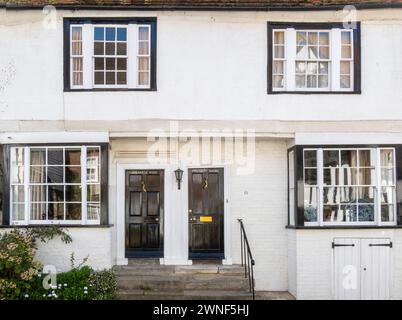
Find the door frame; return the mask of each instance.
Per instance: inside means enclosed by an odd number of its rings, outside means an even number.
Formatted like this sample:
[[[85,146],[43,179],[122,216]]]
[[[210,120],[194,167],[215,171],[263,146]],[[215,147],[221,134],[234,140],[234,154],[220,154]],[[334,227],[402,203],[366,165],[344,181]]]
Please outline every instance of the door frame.
[[[116,198],[117,202],[116,207],[117,208],[116,213],[116,246],[117,250],[116,255],[116,265],[128,265],[128,260],[125,256],[125,214],[125,205],[126,201],[125,196],[125,177],[126,171],[135,170],[162,170],[164,173],[164,213],[163,234],[166,235],[166,218],[170,213],[170,204],[171,192],[169,189],[169,185],[171,182],[171,176],[168,174],[170,166],[133,163],[117,163],[116,182]],[[164,238],[163,245],[163,253],[165,256],[165,251],[166,243]],[[164,257],[160,258],[162,264]]]
[[[219,165],[208,165],[186,166],[185,176],[183,174],[183,180],[186,179],[185,183],[186,187],[186,208],[187,226],[188,224],[189,196],[189,180],[188,173],[190,169],[211,169],[216,168],[223,169],[224,185],[223,184],[224,192],[224,224],[223,228],[224,232],[224,258],[221,263],[225,265],[232,265],[231,246],[231,230],[230,193],[229,184],[230,176],[229,172],[230,170],[230,166],[226,164],[221,164]],[[190,242],[188,227],[187,228],[187,253],[189,256],[189,240]]]

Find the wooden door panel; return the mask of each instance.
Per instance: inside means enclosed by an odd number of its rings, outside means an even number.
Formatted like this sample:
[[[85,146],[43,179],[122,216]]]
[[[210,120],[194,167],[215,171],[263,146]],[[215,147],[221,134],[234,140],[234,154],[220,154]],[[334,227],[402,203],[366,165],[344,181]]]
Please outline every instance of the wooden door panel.
[[[126,172],[126,257],[163,257],[163,224],[164,180],[164,174],[162,170],[134,170]]]
[[[150,216],[159,216],[159,192],[147,192],[147,215]]]
[[[130,202],[129,215],[132,216],[141,216],[142,202],[142,196],[141,192],[134,191],[130,191],[132,192],[129,192],[129,204]]]
[[[141,242],[142,234],[142,225],[140,224],[130,224],[129,227],[129,247],[132,248],[141,248],[142,244]]]
[[[191,258],[223,257],[224,251],[224,238],[223,234],[224,210],[223,170],[223,169],[189,169],[189,250]]]

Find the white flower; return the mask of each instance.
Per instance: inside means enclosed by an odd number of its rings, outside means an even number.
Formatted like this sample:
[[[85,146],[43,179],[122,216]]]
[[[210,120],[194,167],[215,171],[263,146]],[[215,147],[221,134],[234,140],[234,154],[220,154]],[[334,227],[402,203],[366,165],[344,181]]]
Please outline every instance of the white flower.
[[[49,294],[48,293],[48,297],[51,297],[53,295]]]
[[[46,294],[43,294],[43,297],[46,297]]]
[[[64,283],[64,287],[67,287],[67,283]]]
[[[84,290],[88,290],[88,289],[85,285]]]
[[[40,273],[38,273],[37,276],[40,277],[43,275]]]
[[[88,291],[84,291],[84,294],[88,294]]]
[[[25,294],[25,298],[28,298],[30,296],[27,294]]]

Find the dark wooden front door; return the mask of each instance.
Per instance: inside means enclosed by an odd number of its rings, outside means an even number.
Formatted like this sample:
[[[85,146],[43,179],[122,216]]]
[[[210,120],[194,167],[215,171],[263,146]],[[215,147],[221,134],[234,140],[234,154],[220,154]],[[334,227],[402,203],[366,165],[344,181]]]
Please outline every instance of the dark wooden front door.
[[[125,211],[126,221],[125,238],[126,258],[141,257],[163,257],[163,229],[164,207],[164,172],[161,170],[134,170],[132,171],[126,171],[125,184],[125,200],[126,198]]]
[[[190,259],[224,259],[224,177],[222,167],[215,169],[189,169],[189,255]]]

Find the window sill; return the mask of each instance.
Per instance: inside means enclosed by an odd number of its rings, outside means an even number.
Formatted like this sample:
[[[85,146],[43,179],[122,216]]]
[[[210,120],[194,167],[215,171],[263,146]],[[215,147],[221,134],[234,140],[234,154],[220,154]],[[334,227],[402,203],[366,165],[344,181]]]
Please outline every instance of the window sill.
[[[92,88],[90,89],[64,89],[64,92],[122,92],[141,91],[157,91],[156,88]]]
[[[288,225],[284,228],[288,229],[305,230],[313,230],[334,229],[402,229],[402,225],[386,225],[382,226],[372,225],[362,225],[350,226],[352,225],[344,226],[339,226],[341,225],[333,226],[292,226]]]
[[[30,225],[0,225],[0,229],[8,229],[21,228],[42,227],[54,227],[56,226],[62,228],[111,228],[115,226],[113,224],[101,225],[94,225],[88,224],[90,225],[66,224],[64,225],[60,224],[54,225],[56,224],[34,224]]]
[[[355,91],[275,91],[269,90],[268,93],[269,95],[274,94],[300,94],[304,95],[315,94],[336,94],[334,95],[344,94],[348,95],[353,94],[361,94],[361,90]]]

